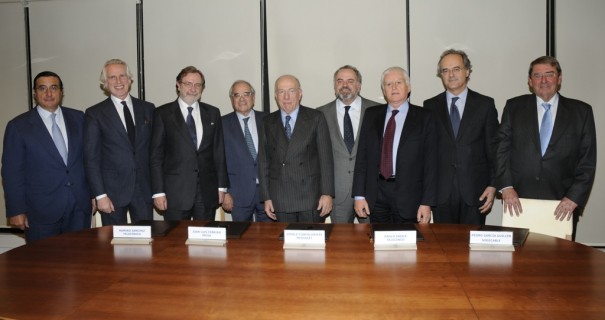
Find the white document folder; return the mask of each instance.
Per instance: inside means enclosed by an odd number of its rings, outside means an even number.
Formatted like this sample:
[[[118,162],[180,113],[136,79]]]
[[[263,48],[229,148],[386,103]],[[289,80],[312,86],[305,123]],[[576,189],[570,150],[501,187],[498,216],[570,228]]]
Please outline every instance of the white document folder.
[[[546,200],[519,198],[523,212],[518,217],[513,213],[512,217],[509,212],[504,213],[505,206],[503,203],[503,211],[502,226],[524,228],[528,228],[533,233],[540,233],[564,239],[571,240],[572,236],[573,222],[573,217],[569,220],[566,219],[562,221],[556,219],[554,213],[556,208],[560,202],[559,200]]]

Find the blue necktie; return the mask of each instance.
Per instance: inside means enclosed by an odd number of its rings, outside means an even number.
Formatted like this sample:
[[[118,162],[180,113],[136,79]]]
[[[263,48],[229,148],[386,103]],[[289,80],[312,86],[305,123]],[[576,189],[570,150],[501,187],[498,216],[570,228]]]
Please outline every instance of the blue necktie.
[[[542,120],[540,130],[541,152],[542,156],[544,156],[550,140],[553,126],[551,110],[551,105],[547,103],[542,103],[542,106],[545,110]]]
[[[51,114],[52,120],[52,138],[54,142],[56,147],[60,154],[65,164],[67,164],[67,160],[68,154],[64,138],[63,137],[62,133],[56,122],[56,115],[57,114],[53,113]]]
[[[246,144],[253,159],[256,159],[257,154],[256,150],[251,133],[248,126],[249,117],[243,119],[244,123],[244,131]]]
[[[292,130],[289,122],[291,118],[292,117],[288,115],[287,117],[286,115],[286,120],[285,129],[286,135],[288,139],[289,141],[290,139],[292,134]]]
[[[349,113],[350,106],[345,106],[345,113],[343,121],[344,141],[350,154],[351,153],[354,145],[354,135],[353,131],[352,122]]]
[[[188,109],[188,114],[186,119],[186,123],[195,149],[197,149],[197,138],[195,122],[192,115],[193,107],[190,106],[186,109]]]
[[[452,100],[450,108],[450,118],[453,131],[454,135],[456,138],[459,130],[461,120],[460,118],[460,114],[457,106],[456,105],[456,101],[460,98],[456,97],[453,97]]]

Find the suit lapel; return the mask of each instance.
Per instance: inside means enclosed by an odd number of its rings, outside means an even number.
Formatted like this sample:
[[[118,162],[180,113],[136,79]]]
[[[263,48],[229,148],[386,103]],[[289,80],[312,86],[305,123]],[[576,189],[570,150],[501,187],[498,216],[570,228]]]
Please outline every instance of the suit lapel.
[[[411,131],[412,132],[418,124],[418,117],[417,110],[414,109],[410,103],[407,115],[403,126],[399,144],[399,150],[403,149],[401,147],[405,142]]]
[[[525,106],[526,107],[522,108],[523,112],[523,119],[527,119],[528,125],[532,133],[532,143],[533,141],[535,151],[541,156],[541,148],[539,128],[538,122],[542,119],[538,120],[536,98],[535,94],[528,96],[528,100],[525,102]]]
[[[172,125],[182,136],[187,142],[192,140],[187,127],[177,100],[172,104],[170,112]],[[189,143],[190,147],[195,150],[193,143]]]
[[[338,123],[338,117],[336,99],[330,106],[330,110],[326,117],[327,123],[329,128],[337,128],[335,135],[338,139],[337,139],[341,149],[349,150],[347,148],[347,147],[344,142],[344,138],[342,135],[339,124]]]
[[[561,137],[566,130],[569,124],[568,120],[571,114],[569,108],[571,107],[567,103],[567,99],[559,95],[559,99],[556,116],[551,137],[549,142],[549,146],[556,143]],[[548,153],[548,147],[546,153]]]
[[[466,101],[464,108],[464,113],[460,115],[462,116],[459,131],[456,140],[460,140],[464,133],[469,130],[469,129],[475,121],[475,120],[479,115],[479,109],[478,111],[479,106],[475,102],[475,97],[473,92],[469,88]],[[453,134],[453,128],[451,132]],[[451,121],[450,126],[451,128]]]
[[[140,139],[144,136],[144,132],[150,119],[147,119],[146,114],[145,116],[145,111],[140,100],[130,97],[133,104],[133,108],[135,121],[135,133],[136,131],[135,140],[135,148],[139,143]]]
[[[101,110],[101,111],[113,128],[115,132],[121,136],[124,142],[131,146],[127,131],[122,121],[119,116],[118,112],[111,98],[105,99],[105,104]]]
[[[446,98],[446,94],[444,91],[439,97],[437,103],[438,107],[436,109],[436,116],[441,122],[445,124],[448,134],[452,140],[456,140],[453,133],[453,129],[451,123],[448,106],[448,102]]]
[[[47,150],[50,155],[57,161],[64,164],[63,160],[56,147],[52,138],[36,108],[35,108],[30,111],[29,121],[32,129],[33,135],[37,137],[36,140],[39,141],[43,148]],[[71,144],[68,150],[68,157],[71,150]],[[64,116],[65,119],[65,113]]]

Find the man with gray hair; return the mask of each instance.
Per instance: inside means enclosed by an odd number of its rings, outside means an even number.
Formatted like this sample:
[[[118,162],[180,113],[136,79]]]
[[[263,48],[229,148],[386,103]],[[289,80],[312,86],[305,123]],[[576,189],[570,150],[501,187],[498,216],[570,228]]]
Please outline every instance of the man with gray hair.
[[[149,155],[154,104],[130,96],[132,75],[127,64],[119,59],[111,59],[104,64],[100,77],[101,87],[109,98],[87,109],[85,114],[84,159],[87,178],[96,201],[103,225],[127,224],[127,211],[132,223],[153,219],[153,208],[151,194]]]
[[[437,121],[438,145],[440,152],[438,167],[439,174],[438,203],[433,209],[433,221],[438,223],[473,224],[483,225],[494,201],[495,193],[495,153],[497,145],[498,117],[493,98],[471,91],[467,86],[472,70],[470,59],[464,51],[451,49],[443,52],[438,63],[437,75],[442,81],[445,91],[425,101],[423,106],[432,112]]]
[[[336,99],[319,108],[324,114],[329,127],[334,163],[335,197],[333,203],[333,209],[330,215],[331,223],[354,223],[355,216],[351,192],[356,155],[359,136],[359,127],[366,109],[379,103],[364,98],[359,95],[362,84],[362,76],[358,69],[350,65],[346,65],[337,69],[333,78]],[[369,219],[357,217],[359,223],[367,223]]]

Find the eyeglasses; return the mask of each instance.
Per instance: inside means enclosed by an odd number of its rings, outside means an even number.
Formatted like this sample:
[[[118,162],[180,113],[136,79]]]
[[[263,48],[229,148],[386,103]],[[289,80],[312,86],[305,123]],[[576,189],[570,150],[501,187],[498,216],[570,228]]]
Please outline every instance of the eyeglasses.
[[[195,83],[195,84],[191,82],[181,82],[185,87],[191,89],[189,88],[195,87],[195,89],[201,89],[202,87],[202,83]]]
[[[548,72],[542,73],[536,73],[532,74],[532,78],[536,80],[542,80],[540,79],[545,78],[548,80],[552,79],[557,76],[556,72],[552,71]]]
[[[233,93],[232,96],[233,97],[237,99],[239,99],[241,97],[246,97],[246,98],[251,96],[254,94],[251,92],[245,92],[241,93]]]
[[[46,93],[49,89],[50,91],[53,94],[60,91],[61,90],[59,86],[55,85],[48,86],[50,87],[43,85],[36,87],[35,90],[39,93]]]
[[[110,82],[117,82],[118,80],[118,79],[122,82],[124,82],[131,79],[127,76],[128,75],[122,74],[118,76],[114,75],[108,77],[107,80]]]
[[[299,89],[295,88],[290,88],[292,89],[284,90],[278,90],[276,95],[283,96],[287,93],[290,95],[291,95],[295,94],[299,92]]]
[[[445,68],[440,70],[440,74],[442,75],[446,75],[450,73],[454,74],[458,74],[465,68],[461,67],[456,67],[449,69]]]

